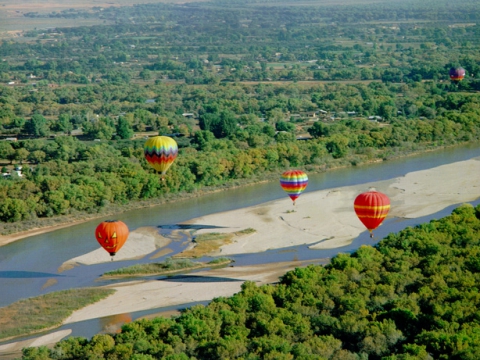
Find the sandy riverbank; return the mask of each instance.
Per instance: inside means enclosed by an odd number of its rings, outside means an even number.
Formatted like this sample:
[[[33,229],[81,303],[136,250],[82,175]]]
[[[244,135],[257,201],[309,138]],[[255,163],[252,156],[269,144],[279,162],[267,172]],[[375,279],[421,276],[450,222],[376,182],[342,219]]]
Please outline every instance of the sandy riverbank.
[[[223,246],[217,255],[260,252],[271,249],[309,243],[312,248],[336,248],[349,243],[365,230],[353,211],[353,200],[359,193],[374,188],[389,195],[392,205],[389,217],[415,218],[435,213],[448,206],[480,199],[480,158],[478,158],[411,173],[391,180],[305,193],[298,199],[294,207],[287,196],[283,199],[255,206],[193,219],[188,224],[218,226],[215,232],[233,232],[249,228],[256,229],[255,233],[240,237],[233,243]],[[242,283],[248,279],[261,284],[274,282],[287,271],[298,266],[305,266],[307,261],[275,264],[227,268],[200,272],[193,275],[153,281],[135,281],[110,285],[118,291],[106,299],[75,312],[66,320],[64,324],[112,315],[211,299],[220,296],[229,296],[239,291]],[[157,248],[160,240],[149,230],[142,229],[126,243],[131,242],[128,257],[133,258],[145,255],[143,248],[149,244]],[[90,253],[70,261],[86,264],[99,262],[94,253]],[[212,230],[200,230],[196,233],[208,232]],[[109,261],[108,253],[104,261]]]
[[[311,248],[336,248],[347,245],[365,229],[353,210],[353,201],[357,195],[372,188],[387,194],[391,201],[391,210],[387,218],[397,217],[416,218],[435,213],[451,205],[475,200],[480,197],[480,185],[478,181],[480,174],[480,159],[474,159],[441,166],[427,170],[409,173],[405,176],[383,181],[306,193],[299,198],[294,207],[288,197],[284,199],[263,204],[253,207],[215,214],[191,220],[189,224],[198,225],[221,226],[215,232],[231,232],[251,227],[257,232],[221,248],[221,255],[261,252],[265,250],[309,243]],[[212,230],[200,230],[196,233],[210,232]]]

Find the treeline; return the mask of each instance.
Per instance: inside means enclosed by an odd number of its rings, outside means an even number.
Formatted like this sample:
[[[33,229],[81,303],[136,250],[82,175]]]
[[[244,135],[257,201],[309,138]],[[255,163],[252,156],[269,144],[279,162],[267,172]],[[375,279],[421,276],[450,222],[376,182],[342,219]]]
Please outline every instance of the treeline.
[[[214,299],[208,306],[198,305],[185,310],[177,317],[137,321],[123,325],[121,333],[96,335],[91,339],[72,337],[57,343],[52,350],[45,347],[23,349],[23,360],[65,359],[209,359],[346,359],[350,360],[371,359],[397,360],[404,359],[449,359],[476,360],[480,352],[479,297],[480,279],[480,206],[463,205],[454,210],[450,216],[413,227],[389,235],[375,247],[363,246],[352,254],[339,254],[326,266],[311,265],[305,268],[298,268],[284,275],[277,285],[256,286],[253,282],[245,282],[240,292],[231,297]]]
[[[52,133],[70,134],[74,130],[81,129],[89,139],[129,139],[133,132],[141,132],[147,129],[169,133],[181,133],[187,136],[193,133],[199,114],[205,119],[206,114],[226,112],[235,124],[251,124],[265,120],[273,126],[279,121],[290,121],[292,115],[321,110],[329,112],[336,118],[347,117],[346,112],[355,112],[355,117],[380,116],[384,121],[425,118],[432,119],[449,111],[460,113],[477,110],[478,94],[472,90],[476,87],[480,88],[480,83],[471,82],[456,84],[435,82],[388,83],[373,82],[356,84],[329,83],[323,84],[246,84],[238,83],[219,85],[191,86],[184,84],[171,85],[159,84],[145,87],[133,85],[128,87],[108,84],[98,86],[90,85],[80,87],[68,86],[59,88],[41,87],[32,92],[29,88],[0,86],[0,133],[14,135],[21,134],[36,137],[45,137]],[[181,116],[189,112],[194,118]]]
[[[357,165],[378,159],[386,159],[424,149],[476,140],[480,138],[480,111],[478,104],[468,102],[461,105],[465,112],[447,111],[433,119],[392,121],[387,124],[355,119],[347,119],[332,123],[315,122],[308,130],[313,137],[311,140],[296,140],[294,125],[280,120],[274,125],[257,121],[239,126],[236,117],[221,109],[210,108],[210,112],[201,115],[201,125],[203,129],[195,132],[192,137],[177,138],[180,147],[179,156],[168,172],[165,181],[161,181],[145,161],[143,151],[143,140],[103,141],[82,142],[74,137],[59,136],[52,140],[28,140],[16,142],[0,142],[0,157],[21,163],[28,160],[30,164],[24,164],[21,179],[14,171],[9,178],[0,178],[0,221],[13,222],[73,213],[77,211],[96,213],[103,208],[132,201],[162,197],[168,194],[194,191],[206,186],[219,186],[243,179],[253,180],[292,167],[298,167],[313,171],[319,171],[341,165]]]

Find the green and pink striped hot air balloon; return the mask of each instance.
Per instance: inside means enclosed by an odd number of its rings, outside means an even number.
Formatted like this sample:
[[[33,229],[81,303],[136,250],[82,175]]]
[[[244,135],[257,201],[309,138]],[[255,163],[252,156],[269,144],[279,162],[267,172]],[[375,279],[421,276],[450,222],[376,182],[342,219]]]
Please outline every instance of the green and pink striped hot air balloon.
[[[286,170],[281,176],[280,180],[280,184],[283,190],[289,195],[292,200],[295,206],[295,201],[301,194],[307,186],[308,182],[308,176],[303,171],[299,170]]]
[[[165,136],[156,136],[148,139],[145,143],[144,147],[144,151],[145,157],[148,163],[157,171],[161,173],[163,180],[167,170],[171,166],[178,154],[178,147],[176,141],[169,137]]]

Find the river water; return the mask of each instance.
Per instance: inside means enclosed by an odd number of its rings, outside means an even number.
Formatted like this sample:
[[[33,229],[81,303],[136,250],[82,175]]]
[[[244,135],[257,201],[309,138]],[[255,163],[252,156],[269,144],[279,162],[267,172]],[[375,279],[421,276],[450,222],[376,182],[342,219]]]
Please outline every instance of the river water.
[[[49,292],[72,288],[103,285],[97,279],[104,272],[138,263],[163,261],[162,257],[151,260],[151,254],[139,260],[116,261],[95,265],[81,266],[59,273],[58,269],[65,261],[97,249],[98,244],[94,236],[94,228],[104,219],[97,219],[88,222],[40,235],[34,236],[0,247],[0,308],[23,298],[37,296]],[[131,231],[139,227],[150,226],[159,227],[160,231],[167,234],[179,224],[196,217],[255,205],[287,196],[276,181],[217,192],[193,199],[183,200],[150,208],[128,211],[116,217],[126,223]],[[480,146],[476,143],[389,161],[362,166],[335,170],[319,174],[309,174],[309,186],[302,196],[308,196],[308,192],[390,179],[415,171],[427,169],[480,156]],[[337,253],[353,251],[363,244],[373,244],[389,233],[398,231],[404,228],[448,215],[455,206],[451,206],[439,213],[418,219],[388,219],[375,233],[375,239],[370,239],[367,232],[363,233],[347,247],[329,250],[310,250],[306,245],[254,254],[242,254],[230,257],[235,260],[236,266],[284,261],[326,258],[333,256]],[[108,317],[70,325],[65,328],[73,328],[72,336],[81,336],[90,337],[102,331],[109,320],[115,323],[115,318]],[[156,309],[150,311],[128,314],[118,321],[137,318],[161,310]],[[184,245],[177,243],[175,251],[180,251]]]

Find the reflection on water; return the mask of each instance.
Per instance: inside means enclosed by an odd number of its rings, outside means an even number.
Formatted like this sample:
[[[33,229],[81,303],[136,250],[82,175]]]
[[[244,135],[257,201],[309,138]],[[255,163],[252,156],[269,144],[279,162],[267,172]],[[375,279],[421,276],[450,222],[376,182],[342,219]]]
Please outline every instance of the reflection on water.
[[[121,333],[121,328],[124,324],[132,322],[132,318],[131,314],[126,313],[122,314],[119,314],[105,317],[98,319],[98,324],[102,330],[98,333],[108,333],[106,334]]]

